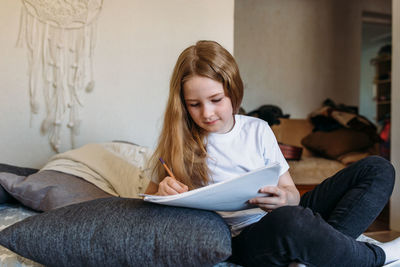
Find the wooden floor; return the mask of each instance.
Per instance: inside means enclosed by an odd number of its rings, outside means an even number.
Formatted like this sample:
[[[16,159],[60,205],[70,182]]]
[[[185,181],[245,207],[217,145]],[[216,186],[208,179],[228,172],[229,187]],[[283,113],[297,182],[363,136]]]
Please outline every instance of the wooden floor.
[[[374,239],[380,242],[387,242],[392,240],[398,237],[400,237],[400,232],[389,230],[384,230],[386,231],[367,232],[366,231],[365,235]]]

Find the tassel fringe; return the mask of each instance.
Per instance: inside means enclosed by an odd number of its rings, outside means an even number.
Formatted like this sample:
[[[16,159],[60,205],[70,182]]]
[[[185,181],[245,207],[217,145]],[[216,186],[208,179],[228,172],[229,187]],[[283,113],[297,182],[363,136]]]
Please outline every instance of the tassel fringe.
[[[58,153],[61,145],[61,136],[62,126],[65,122],[71,133],[71,147],[75,147],[75,136],[79,134],[79,129],[81,122],[79,115],[79,108],[83,106],[82,93],[93,91],[95,85],[93,71],[93,59],[97,26],[97,17],[92,18],[90,22],[78,27],[68,28],[63,25],[56,25],[52,22],[43,20],[31,12],[24,2],[20,18],[20,28],[16,45],[20,47],[25,43],[28,54],[28,65],[30,108],[32,114],[38,114],[40,108],[38,90],[42,89],[46,114],[41,125],[41,133],[48,136],[51,147]],[[102,0],[96,7],[100,11],[102,4]],[[89,4],[94,5],[88,0]]]

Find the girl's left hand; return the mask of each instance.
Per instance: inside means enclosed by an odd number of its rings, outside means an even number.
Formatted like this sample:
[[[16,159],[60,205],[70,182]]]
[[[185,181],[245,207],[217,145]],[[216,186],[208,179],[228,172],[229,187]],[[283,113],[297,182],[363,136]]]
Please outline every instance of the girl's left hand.
[[[288,188],[284,188],[277,186],[265,186],[259,190],[259,193],[264,193],[269,195],[267,196],[257,197],[249,200],[249,203],[252,204],[257,205],[262,209],[268,212],[270,212],[273,210],[283,206],[291,205],[291,204],[289,200],[290,191],[286,189]]]

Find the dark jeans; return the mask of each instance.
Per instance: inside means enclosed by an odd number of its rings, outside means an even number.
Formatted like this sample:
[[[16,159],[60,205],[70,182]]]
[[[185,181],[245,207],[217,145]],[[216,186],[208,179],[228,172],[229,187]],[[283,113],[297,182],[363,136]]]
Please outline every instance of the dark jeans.
[[[287,206],[279,208],[267,214],[258,222],[245,228],[241,233],[232,239],[232,256],[229,261],[245,266],[285,266],[294,261],[300,262],[308,266],[364,266],[380,266],[384,264],[385,255],[382,249],[375,245],[356,241],[355,238],[365,231],[382,210],[390,198],[394,185],[394,169],[390,162],[378,156],[370,156],[347,167],[302,196],[299,206]]]

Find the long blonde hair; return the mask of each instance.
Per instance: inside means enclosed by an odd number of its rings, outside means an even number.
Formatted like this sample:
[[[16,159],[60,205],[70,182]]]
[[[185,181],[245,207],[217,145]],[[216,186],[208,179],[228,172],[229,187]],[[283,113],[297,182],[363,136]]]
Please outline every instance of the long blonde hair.
[[[233,110],[235,114],[239,111],[240,106],[243,96],[243,83],[240,76],[238,67],[234,58],[228,51],[216,42],[212,41],[199,41],[195,44],[185,49],[180,55],[177,61],[171,78],[169,96],[165,113],[162,131],[159,138],[157,147],[152,158],[153,168],[153,174],[160,182],[167,174],[158,160],[161,156],[167,164],[171,167],[174,174],[178,180],[185,184],[191,189],[197,188],[206,185],[209,180],[209,172],[206,162],[207,154],[205,140],[207,133],[199,127],[194,122],[187,111],[183,96],[183,86],[186,81],[194,76],[201,76],[209,78],[222,83],[224,89],[225,95],[231,99]]]

